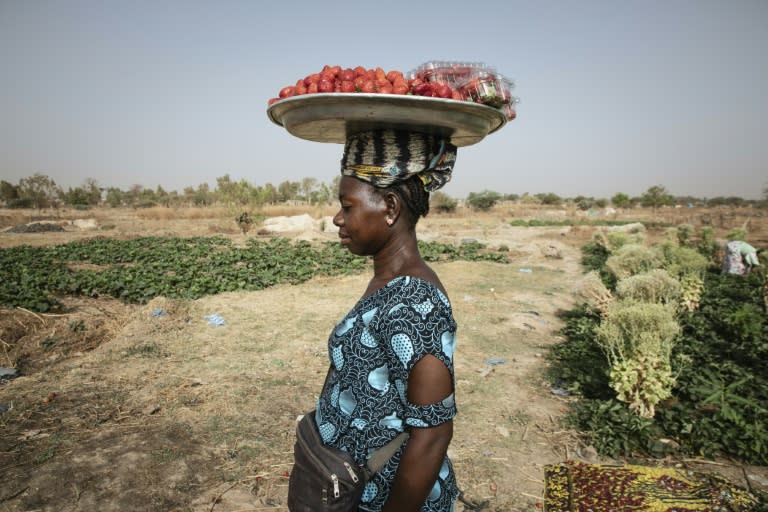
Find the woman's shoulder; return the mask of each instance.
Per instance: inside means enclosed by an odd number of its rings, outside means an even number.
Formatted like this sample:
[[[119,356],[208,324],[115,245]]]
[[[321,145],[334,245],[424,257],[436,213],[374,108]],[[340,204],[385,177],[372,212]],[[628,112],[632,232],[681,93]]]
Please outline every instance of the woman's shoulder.
[[[387,295],[389,299],[404,301],[416,301],[421,302],[429,298],[436,298],[450,309],[450,302],[439,280],[436,282],[421,276],[406,275],[399,276],[389,281],[385,287],[388,291]]]

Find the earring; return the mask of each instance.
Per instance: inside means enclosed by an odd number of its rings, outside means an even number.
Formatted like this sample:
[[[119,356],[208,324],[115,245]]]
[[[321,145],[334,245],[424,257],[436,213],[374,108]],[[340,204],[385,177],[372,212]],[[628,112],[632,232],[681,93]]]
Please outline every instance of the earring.
[[[394,221],[393,220],[392,218],[387,218],[386,221],[387,225],[390,226],[392,225]]]

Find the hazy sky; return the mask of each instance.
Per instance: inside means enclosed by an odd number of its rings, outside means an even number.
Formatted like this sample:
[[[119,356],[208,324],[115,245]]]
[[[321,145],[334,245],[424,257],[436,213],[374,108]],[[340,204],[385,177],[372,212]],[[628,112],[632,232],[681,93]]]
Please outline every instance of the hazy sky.
[[[384,3],[326,1],[0,0],[0,178],[14,183],[39,171],[66,188],[82,185],[86,178],[94,178],[102,185],[126,189],[134,184],[180,191],[226,174],[259,185],[312,177],[329,183],[338,172],[342,145],[302,141],[270,122],[266,115],[266,103],[279,89],[327,65],[408,70],[430,60],[484,61],[515,81],[514,95],[520,97],[517,119],[476,145],[460,149],[453,179],[443,191],[455,197],[487,189],[505,193],[550,192],[569,197],[582,195],[607,198],[618,192],[638,195],[657,183],[675,195],[760,197],[768,182],[768,11],[767,0],[561,1],[488,0],[484,2],[390,0]]]

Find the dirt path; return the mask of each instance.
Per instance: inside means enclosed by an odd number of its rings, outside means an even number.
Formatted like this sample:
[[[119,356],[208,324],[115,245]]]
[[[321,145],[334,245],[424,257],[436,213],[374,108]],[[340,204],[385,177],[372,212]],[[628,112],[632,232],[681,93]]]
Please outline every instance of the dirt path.
[[[328,332],[360,295],[368,278],[360,275],[244,293],[227,293],[186,303],[159,298],[142,307],[126,307],[119,328],[94,350],[62,354],[52,349],[38,371],[0,385],[0,404],[13,404],[12,411],[2,415],[0,511],[195,511],[236,512],[286,509],[287,475],[291,465],[294,417],[312,406],[327,367],[324,344]],[[423,227],[422,238],[456,242],[469,237],[496,246],[508,246],[511,264],[451,262],[434,266],[448,289],[459,326],[459,342],[456,361],[458,414],[450,452],[465,496],[476,502],[489,501],[489,511],[534,511],[543,501],[543,465],[573,456],[578,440],[557,423],[568,404],[551,393],[544,375],[546,347],[557,341],[558,311],[571,307],[571,287],[580,274],[578,248],[588,234],[552,229],[511,228],[492,219],[485,225],[436,219]],[[45,317],[37,341],[74,317]],[[95,304],[82,319],[87,330],[98,319]],[[225,325],[212,325],[205,317],[218,314]]]

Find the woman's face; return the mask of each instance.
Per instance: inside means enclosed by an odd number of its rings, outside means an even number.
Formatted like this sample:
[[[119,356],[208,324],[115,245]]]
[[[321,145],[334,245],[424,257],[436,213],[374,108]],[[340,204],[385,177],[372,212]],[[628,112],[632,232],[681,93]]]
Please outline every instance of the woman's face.
[[[366,256],[375,255],[385,243],[391,233],[387,223],[387,207],[385,199],[374,191],[373,186],[355,178],[343,175],[339,184],[339,199],[341,207],[339,211],[333,218],[334,225],[338,227],[342,245],[346,246],[353,254]]]

